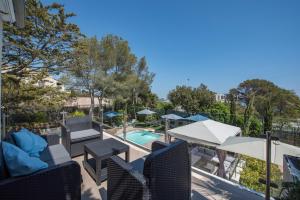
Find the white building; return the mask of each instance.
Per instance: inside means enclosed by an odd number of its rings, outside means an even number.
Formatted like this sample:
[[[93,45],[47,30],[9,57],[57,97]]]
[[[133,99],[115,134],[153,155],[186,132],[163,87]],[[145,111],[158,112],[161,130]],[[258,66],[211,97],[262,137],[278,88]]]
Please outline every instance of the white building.
[[[39,87],[56,87],[59,91],[64,92],[65,92],[65,86],[61,83],[50,76],[49,76],[45,78],[44,78],[36,83],[37,84],[33,84]]]
[[[217,102],[225,102],[226,100],[226,94],[217,93],[216,95],[215,93],[215,98]]]
[[[91,105],[91,98],[89,97],[75,97],[77,98],[72,98],[66,101],[68,102],[65,103],[65,107],[72,107],[85,108],[89,108]],[[102,101],[102,105],[104,106],[108,106],[112,105],[112,100],[110,99],[104,98]],[[99,106],[99,100],[96,96],[94,99],[95,108]]]

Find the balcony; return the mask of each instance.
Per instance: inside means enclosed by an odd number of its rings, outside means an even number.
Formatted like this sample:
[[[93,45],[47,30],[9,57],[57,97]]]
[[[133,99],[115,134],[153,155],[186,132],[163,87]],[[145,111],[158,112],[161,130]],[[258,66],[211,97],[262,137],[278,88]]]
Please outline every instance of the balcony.
[[[201,170],[194,169],[192,171],[192,188],[191,199],[194,200],[222,199],[230,199],[237,200],[243,198],[244,200],[248,200],[264,199],[263,195],[255,192],[240,185],[233,183],[229,181],[210,174]],[[83,179],[81,194],[82,200],[95,200],[97,199],[106,200],[107,182],[102,182],[101,186],[97,186],[95,182],[87,172],[84,168],[82,164],[83,156],[72,159],[80,164],[81,168],[81,172]],[[118,138],[111,135],[107,133],[104,133],[103,139],[112,138],[123,142],[130,146],[130,161],[133,161],[146,155],[150,153],[142,149],[133,145],[123,141]],[[120,157],[124,157],[123,153]]]

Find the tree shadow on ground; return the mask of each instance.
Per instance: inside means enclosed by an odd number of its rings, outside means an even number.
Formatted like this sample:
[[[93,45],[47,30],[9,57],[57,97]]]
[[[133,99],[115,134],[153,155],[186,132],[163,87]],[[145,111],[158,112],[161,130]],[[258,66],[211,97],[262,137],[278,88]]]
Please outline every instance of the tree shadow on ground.
[[[85,190],[84,192],[82,192],[81,196],[81,200],[102,200],[98,198],[96,198],[94,197],[92,192],[91,189],[89,189]]]

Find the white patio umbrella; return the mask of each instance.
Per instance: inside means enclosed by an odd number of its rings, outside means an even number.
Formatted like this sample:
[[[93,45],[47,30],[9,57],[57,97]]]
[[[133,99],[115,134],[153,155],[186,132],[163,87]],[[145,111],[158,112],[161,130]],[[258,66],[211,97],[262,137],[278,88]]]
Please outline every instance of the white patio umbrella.
[[[184,119],[182,117],[174,114],[169,114],[165,115],[162,115],[161,118],[171,120],[175,120]]]
[[[137,113],[137,114],[142,115],[149,115],[157,113],[148,109],[143,109],[145,110],[142,110],[138,112]]]
[[[270,199],[271,171],[271,162],[278,165],[283,166],[283,155],[289,155],[299,157],[300,155],[300,148],[287,144],[277,141],[271,140],[271,136],[267,132],[266,137],[269,139],[246,137],[230,137],[221,145],[217,147],[218,149],[237,153],[250,156],[258,159],[266,161],[266,186],[265,199],[268,200]],[[267,156],[267,152],[268,154],[270,156]]]
[[[226,141],[219,146],[216,147],[219,149],[245,155],[262,160],[266,161],[266,139],[261,138],[245,137],[230,137],[226,139]],[[278,165],[283,166],[283,155],[289,155],[293,156],[300,157],[300,148],[278,141],[272,141],[271,150],[271,162]]]

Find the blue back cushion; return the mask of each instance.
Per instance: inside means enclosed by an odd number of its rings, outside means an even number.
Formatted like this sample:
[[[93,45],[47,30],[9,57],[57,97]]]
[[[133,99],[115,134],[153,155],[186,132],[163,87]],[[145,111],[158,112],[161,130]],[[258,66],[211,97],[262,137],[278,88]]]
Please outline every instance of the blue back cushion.
[[[2,147],[4,159],[10,175],[14,177],[19,176],[31,174],[42,169],[48,168],[48,164],[35,157],[31,157],[25,152],[21,149],[16,146],[6,142],[2,142]]]
[[[46,141],[41,137],[29,131],[28,129],[22,128],[21,130],[12,134],[17,146],[29,154],[29,156],[39,157],[40,156],[39,153],[43,151],[47,146],[48,145]]]

